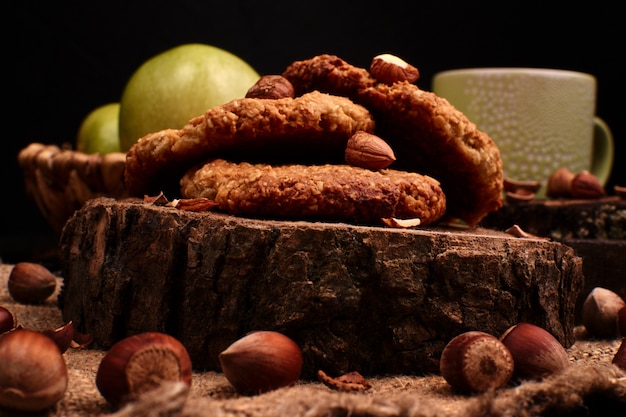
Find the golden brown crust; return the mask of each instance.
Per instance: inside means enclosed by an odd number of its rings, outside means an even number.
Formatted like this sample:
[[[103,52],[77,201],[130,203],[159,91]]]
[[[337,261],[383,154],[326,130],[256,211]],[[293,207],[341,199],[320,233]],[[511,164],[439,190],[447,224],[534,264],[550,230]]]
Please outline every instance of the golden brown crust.
[[[369,224],[380,224],[382,218],[396,217],[401,218],[420,218],[422,225],[433,223],[442,217],[446,208],[446,199],[436,179],[419,174],[393,170],[372,171],[346,165],[294,165],[274,166],[266,164],[232,163],[219,158],[188,171],[181,180],[181,192],[184,198],[204,197],[215,201],[220,209],[233,214],[280,218],[344,221]]]
[[[208,110],[204,114],[193,119],[180,130],[169,129],[147,135],[139,140],[127,153],[125,177],[130,192],[135,195],[158,191],[164,176],[172,176],[211,156],[240,153],[249,156],[257,152],[276,157],[271,162],[288,162],[294,153],[309,153],[308,158],[315,154],[333,161],[342,159],[347,139],[358,130],[370,131],[374,130],[374,122],[368,111],[345,97],[333,96],[315,91],[296,98],[268,99],[242,98]]]
[[[371,111],[377,123],[377,134],[385,139],[393,148],[397,156],[394,168],[429,174],[440,181],[447,197],[448,207],[447,216],[461,218],[472,226],[477,224],[484,216],[502,206],[503,179],[501,158],[498,147],[488,135],[480,130],[461,112],[455,108],[445,99],[408,83],[397,83],[391,86],[380,84],[360,91],[358,101]]]
[[[502,163],[498,147],[488,135],[481,131],[461,112],[455,108],[446,100],[407,82],[399,82],[392,85],[377,83],[370,77],[363,74],[366,70],[357,68],[332,55],[321,55],[311,59],[292,63],[283,74],[300,94],[311,88],[316,88],[331,94],[344,94],[355,102],[364,105],[373,115],[376,125],[375,133],[391,145],[397,157],[394,168],[427,174],[439,180],[446,194],[448,206],[447,216],[461,219],[474,226],[488,213],[498,209],[502,204]]]
[[[318,90],[322,92],[327,92],[331,94],[349,97],[354,97],[359,90],[375,85],[377,82],[366,69],[360,68],[352,65],[335,55],[323,54],[306,60],[298,61],[294,62],[286,68],[282,75],[287,79],[292,82],[296,95],[301,95],[311,91]]]

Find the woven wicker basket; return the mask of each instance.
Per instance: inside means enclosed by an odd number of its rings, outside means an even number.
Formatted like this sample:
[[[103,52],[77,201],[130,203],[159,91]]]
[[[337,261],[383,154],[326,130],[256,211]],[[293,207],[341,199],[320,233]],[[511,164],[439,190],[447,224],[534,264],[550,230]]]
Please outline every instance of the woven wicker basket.
[[[40,143],[32,143],[18,153],[18,162],[24,174],[26,192],[34,201],[42,214],[54,232],[60,234],[66,222],[87,200],[102,196],[120,198],[128,196],[124,181],[125,153],[89,154]]]

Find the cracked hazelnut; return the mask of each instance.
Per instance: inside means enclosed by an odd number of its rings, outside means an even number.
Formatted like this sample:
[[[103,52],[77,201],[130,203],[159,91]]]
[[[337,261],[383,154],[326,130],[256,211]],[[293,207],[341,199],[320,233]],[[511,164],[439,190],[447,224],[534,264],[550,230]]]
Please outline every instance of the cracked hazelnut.
[[[75,331],[74,330],[73,322],[69,320],[69,322],[62,326],[58,328],[54,329],[47,329],[42,331],[43,334],[49,337],[56,343],[60,350],[62,354],[68,349],[71,344],[73,340]]]
[[[9,293],[14,300],[23,303],[40,303],[44,301],[54,293],[57,283],[56,277],[45,267],[37,263],[25,262],[20,262],[15,264],[10,273],[7,284]]]
[[[419,70],[402,59],[396,56],[389,54],[381,54],[375,57],[374,57],[370,65],[370,73],[377,81],[390,85],[396,82],[401,82],[406,81],[410,83],[413,83],[418,80],[420,75]]]
[[[506,201],[510,204],[517,204],[522,203],[529,202],[535,199],[536,194],[525,190],[518,190],[516,191],[506,191],[505,194]]]
[[[518,180],[510,178],[504,178],[503,182],[503,186],[504,190],[510,192],[514,193],[535,194],[540,189],[541,185],[540,181],[529,180]]]
[[[445,346],[440,359],[440,370],[442,375],[451,387],[461,392],[483,392],[497,389],[508,383],[513,374],[514,364],[512,355],[503,343],[496,337],[480,331],[469,331],[456,336]]]
[[[514,377],[522,379],[540,379],[554,373],[561,371],[570,365],[569,358],[565,349],[551,333],[541,327],[528,323],[522,322],[507,329],[503,334],[500,339],[511,353],[514,363]]]
[[[56,344],[48,337],[37,331],[20,328],[0,336],[0,358],[2,358],[0,369],[0,407],[24,411],[41,411],[51,407],[63,398],[67,388],[68,380],[67,366],[63,357]]]
[[[294,384],[299,378],[302,366],[302,354],[298,345],[290,338],[278,332],[272,331],[257,331],[248,334],[233,343],[225,350],[219,354],[219,359],[224,375],[240,394],[258,394]]]
[[[294,97],[295,94],[293,86],[289,80],[280,75],[265,75],[258,80],[247,92],[245,98],[253,98],[276,99],[287,97]]]
[[[121,340],[112,346],[103,358],[97,371],[96,378],[96,386],[104,398],[112,405],[117,408],[136,399],[139,395],[157,388],[162,381],[180,381],[190,386],[192,378],[192,370],[190,358],[186,349],[178,340],[167,334],[156,332],[147,332],[131,336]]]

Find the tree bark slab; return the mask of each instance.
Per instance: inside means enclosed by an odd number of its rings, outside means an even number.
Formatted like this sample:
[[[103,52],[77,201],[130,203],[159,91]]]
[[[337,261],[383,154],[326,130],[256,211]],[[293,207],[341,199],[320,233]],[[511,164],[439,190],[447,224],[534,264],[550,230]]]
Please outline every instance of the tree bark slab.
[[[143,331],[161,331],[176,336],[188,349],[195,369],[219,370],[218,354],[236,339],[253,330],[277,330],[293,338],[302,347],[304,362],[302,377],[312,379],[319,368],[333,375],[355,371],[367,375],[439,373],[439,356],[448,341],[465,330],[480,330],[498,336],[510,326],[524,320],[546,328],[567,348],[574,343],[575,302],[583,285],[582,261],[569,246],[546,240],[517,238],[493,230],[445,227],[408,230],[342,224],[262,220],[236,217],[215,212],[198,213],[145,204],[141,201],[100,198],[87,202],[66,224],[60,240],[60,257],[64,282],[59,301],[64,320],[72,320],[80,331],[93,334],[97,345],[106,348],[122,338]]]
[[[595,286],[610,289],[626,299],[626,282],[623,275],[626,270],[626,199],[613,196],[603,198],[587,200],[560,199],[550,200],[535,200],[529,203],[504,205],[501,209],[486,216],[481,223],[482,226],[498,230],[505,230],[515,224],[519,225],[525,231],[535,235],[550,238],[572,247],[577,255],[583,259],[584,287],[577,301],[576,318],[577,323],[582,323],[581,310],[584,299]]]

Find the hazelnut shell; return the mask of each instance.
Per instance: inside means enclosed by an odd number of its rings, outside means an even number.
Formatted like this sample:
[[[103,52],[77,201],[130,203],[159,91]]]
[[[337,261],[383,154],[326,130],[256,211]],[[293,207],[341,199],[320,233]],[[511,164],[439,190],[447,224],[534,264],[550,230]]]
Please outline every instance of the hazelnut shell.
[[[396,82],[403,82],[414,83],[419,79],[420,75],[419,70],[402,59],[392,54],[381,54],[374,57],[371,62],[369,72],[378,81],[390,85]]]
[[[0,334],[1,334],[14,329],[17,324],[17,320],[15,316],[11,311],[4,307],[0,305]]]
[[[445,346],[440,359],[440,370],[443,377],[453,389],[462,392],[475,393],[498,389],[508,383],[513,374],[514,366],[513,359],[510,352],[498,338],[487,333],[479,331],[468,331],[455,337]]]
[[[626,337],[626,306],[625,306],[621,308],[620,309],[617,314],[617,320],[618,332],[620,337]]]
[[[28,304],[34,304],[43,302],[54,293],[57,283],[56,277],[44,266],[36,263],[26,262],[20,262],[15,264],[10,273],[7,284],[10,296],[16,301]]]
[[[233,343],[225,350],[218,355],[224,375],[240,394],[258,394],[294,384],[300,376],[302,365],[302,354],[298,345],[290,338],[278,332],[272,331],[258,331],[248,334]]]
[[[191,387],[192,373],[191,360],[185,347],[175,337],[159,332],[145,332],[122,339],[113,345],[102,359],[96,374],[96,386],[104,398],[112,405],[117,408],[131,401],[135,400],[138,396],[155,388],[164,380],[173,381],[181,381]]]
[[[567,353],[564,348],[552,334],[546,330],[533,324],[523,322],[515,325],[506,330],[501,337],[502,342],[508,349],[513,357],[514,363],[514,377],[522,379],[540,379],[554,373],[561,371],[570,365],[569,358]]]
[[[377,136],[363,131],[359,131],[350,137],[346,144],[345,155],[345,160],[347,164],[358,167],[374,170],[378,170],[386,168],[393,163],[396,159],[395,155],[392,149],[384,140]]]
[[[621,343],[612,360],[612,363],[622,369],[626,371],[626,338],[624,338]]]
[[[51,339],[40,332],[28,329],[20,328],[0,336],[0,358],[2,358],[0,369],[0,407],[31,412],[42,411],[52,406],[62,399],[66,391],[68,382],[68,375],[66,363],[58,347]]]
[[[74,329],[73,322],[69,321],[64,325],[58,328],[54,329],[47,329],[42,331],[43,334],[51,338],[57,345],[60,351],[64,353],[69,347],[74,338],[75,331]]]
[[[600,338],[613,338],[619,336],[618,313],[626,304],[622,298],[616,293],[608,289],[600,287],[595,287],[590,292],[583,303],[582,310],[581,319],[584,326],[590,336]]]

